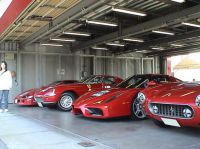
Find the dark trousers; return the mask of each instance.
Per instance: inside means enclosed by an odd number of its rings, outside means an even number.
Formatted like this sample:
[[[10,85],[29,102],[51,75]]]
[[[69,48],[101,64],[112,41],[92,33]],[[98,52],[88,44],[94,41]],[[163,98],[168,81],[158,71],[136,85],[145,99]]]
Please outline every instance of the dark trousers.
[[[0,109],[8,109],[8,100],[9,90],[0,90]]]

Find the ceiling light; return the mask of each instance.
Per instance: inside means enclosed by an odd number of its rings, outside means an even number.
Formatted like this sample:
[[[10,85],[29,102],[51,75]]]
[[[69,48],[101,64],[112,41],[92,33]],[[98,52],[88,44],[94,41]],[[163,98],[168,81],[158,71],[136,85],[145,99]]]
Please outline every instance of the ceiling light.
[[[1,7],[0,12],[0,18],[1,18],[10,5],[12,2],[12,0],[0,0],[0,9]]]
[[[110,26],[114,27],[119,26],[115,23],[102,21],[92,20],[86,20],[86,23],[90,24],[94,24],[106,26]]]
[[[123,13],[135,15],[140,16],[146,16],[147,14],[143,12],[139,11],[131,10],[132,9],[118,8],[112,7],[112,11],[120,12]]]
[[[106,45],[114,46],[118,46],[122,47],[126,46],[124,44],[114,43],[106,43]]]
[[[186,1],[185,0],[170,0],[178,3],[182,3]]]
[[[70,31],[66,31],[62,33],[64,34],[71,35],[84,36],[91,36],[91,34],[83,32],[78,32]]]
[[[57,41],[72,42],[75,42],[77,40],[73,39],[69,39],[59,38],[50,38],[50,40]]]
[[[192,27],[196,27],[200,28],[200,24],[189,23],[187,22],[182,22],[183,25],[192,26]]]
[[[164,48],[160,47],[153,47],[150,49],[157,50],[164,50]]]
[[[171,46],[178,47],[183,47],[183,45],[179,44],[171,44]]]
[[[140,53],[146,53],[150,51],[145,50],[138,50],[135,52]]]
[[[39,45],[47,46],[51,46],[62,47],[64,45],[58,44],[41,44]]]
[[[144,42],[144,40],[136,38],[124,38],[123,40],[127,41],[140,42]]]
[[[92,46],[92,49],[101,50],[109,50],[107,48],[94,46],[93,48]]]
[[[172,32],[161,30],[154,30],[151,32],[161,34],[172,35],[176,35]]]

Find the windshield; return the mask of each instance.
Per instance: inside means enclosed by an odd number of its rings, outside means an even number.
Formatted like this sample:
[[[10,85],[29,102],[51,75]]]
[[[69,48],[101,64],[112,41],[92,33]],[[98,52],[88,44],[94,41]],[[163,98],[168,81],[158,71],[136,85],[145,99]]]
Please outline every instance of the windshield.
[[[57,84],[61,83],[63,81],[56,81],[52,83],[47,86],[55,86]]]
[[[133,76],[131,77],[130,77],[125,80],[119,84],[118,83],[117,87],[124,88],[145,88],[147,84],[148,81],[149,83],[149,77],[147,76]]]
[[[89,82],[91,82],[89,81],[95,77],[96,76],[87,76],[89,77],[84,77],[81,81],[82,83],[86,83],[87,84]]]

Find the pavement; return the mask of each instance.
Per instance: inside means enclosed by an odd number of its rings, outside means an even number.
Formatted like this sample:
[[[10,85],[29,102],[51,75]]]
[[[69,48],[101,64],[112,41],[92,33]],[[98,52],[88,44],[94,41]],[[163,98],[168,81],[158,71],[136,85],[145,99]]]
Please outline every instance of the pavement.
[[[152,120],[134,121],[127,118],[122,118],[103,120],[88,119],[81,116],[75,116],[70,112],[62,112],[55,109],[32,107],[25,107],[13,105],[9,105],[9,113],[0,115],[0,138],[9,149],[80,149],[111,149],[153,149],[157,148],[162,149],[200,149],[200,129],[196,128],[178,128],[174,127],[164,128],[160,128],[153,124]]]
[[[58,128],[54,127],[50,125],[45,125],[35,120],[32,120],[19,115],[13,113],[13,112],[10,112],[6,113],[0,113],[0,145],[0,149],[67,149],[65,148],[74,149],[86,149],[84,148],[89,147],[92,149],[111,149],[113,148],[107,146],[88,139],[81,136],[76,135],[72,133],[66,132]]]

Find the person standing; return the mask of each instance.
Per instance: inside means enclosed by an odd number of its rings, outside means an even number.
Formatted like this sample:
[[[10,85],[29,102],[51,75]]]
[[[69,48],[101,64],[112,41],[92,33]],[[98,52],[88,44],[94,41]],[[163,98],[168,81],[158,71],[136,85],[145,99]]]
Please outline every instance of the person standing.
[[[0,112],[8,112],[8,98],[9,92],[12,87],[12,79],[11,72],[7,70],[7,63],[4,61],[1,62],[0,75]]]

